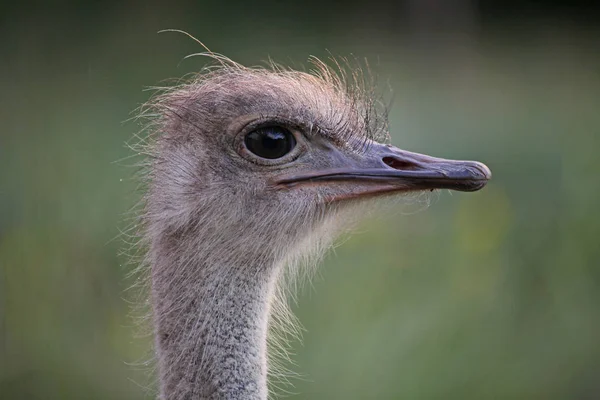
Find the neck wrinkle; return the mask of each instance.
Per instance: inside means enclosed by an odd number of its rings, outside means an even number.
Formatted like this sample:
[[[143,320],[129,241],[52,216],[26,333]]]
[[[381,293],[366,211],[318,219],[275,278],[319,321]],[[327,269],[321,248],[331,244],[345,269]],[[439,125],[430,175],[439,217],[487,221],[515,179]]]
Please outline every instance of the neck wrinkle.
[[[156,348],[160,373],[161,399],[167,400],[198,399],[223,400],[245,399],[250,400],[265,400],[267,396],[267,334],[271,302],[279,269],[273,261],[258,265],[208,265],[201,261],[185,263],[165,257],[157,257],[152,266],[152,290]],[[188,278],[181,279],[184,273]]]

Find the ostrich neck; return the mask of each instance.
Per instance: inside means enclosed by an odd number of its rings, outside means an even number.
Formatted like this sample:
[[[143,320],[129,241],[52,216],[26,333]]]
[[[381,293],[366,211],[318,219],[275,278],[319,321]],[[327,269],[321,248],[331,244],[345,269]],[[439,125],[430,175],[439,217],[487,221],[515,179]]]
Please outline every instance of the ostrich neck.
[[[278,268],[269,256],[255,257],[256,261],[248,262],[237,262],[224,251],[222,257],[215,257],[215,248],[209,256],[196,251],[194,256],[180,256],[186,253],[185,249],[155,244],[150,252],[154,254],[152,265],[152,294],[156,344],[161,388],[161,398],[165,400],[232,399],[263,400],[267,398],[267,372],[266,341],[271,300]]]

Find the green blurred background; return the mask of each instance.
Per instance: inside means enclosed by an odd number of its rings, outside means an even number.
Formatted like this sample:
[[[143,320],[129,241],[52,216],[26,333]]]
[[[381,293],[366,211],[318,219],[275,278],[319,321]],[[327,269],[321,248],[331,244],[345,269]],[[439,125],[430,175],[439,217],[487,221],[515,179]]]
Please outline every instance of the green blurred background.
[[[151,95],[142,88],[200,69],[207,60],[182,58],[202,49],[182,34],[155,34],[166,27],[187,30],[213,49],[249,66],[268,58],[302,68],[309,55],[367,57],[383,88],[390,84],[395,98],[390,118],[394,145],[443,157],[476,159],[488,163],[495,177],[485,190],[472,194],[442,192],[426,199],[394,207],[393,216],[366,221],[355,235],[328,257],[312,287],[302,292],[297,312],[306,329],[303,344],[295,343],[296,368],[303,378],[293,380],[293,399],[600,399],[600,158],[600,35],[598,13],[583,2],[406,0],[390,3],[354,0],[341,4],[312,1],[257,3],[235,0],[224,2],[95,1],[1,2],[0,14],[0,399],[139,399],[152,397],[151,370],[147,365],[150,339],[139,335],[131,316],[127,258],[118,255],[125,245],[118,233],[138,196],[128,161],[116,162],[132,154],[124,144],[140,127],[129,120],[132,111]]]

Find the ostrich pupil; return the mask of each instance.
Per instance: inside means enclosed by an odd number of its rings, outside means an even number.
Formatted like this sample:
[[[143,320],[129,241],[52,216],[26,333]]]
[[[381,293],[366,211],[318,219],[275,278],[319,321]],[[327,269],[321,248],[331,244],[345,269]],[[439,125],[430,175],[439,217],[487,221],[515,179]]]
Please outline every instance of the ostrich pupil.
[[[264,127],[252,131],[245,136],[245,144],[247,149],[259,157],[267,159],[277,159],[282,157],[290,152],[296,144],[294,137],[291,132],[284,128],[280,127]]]

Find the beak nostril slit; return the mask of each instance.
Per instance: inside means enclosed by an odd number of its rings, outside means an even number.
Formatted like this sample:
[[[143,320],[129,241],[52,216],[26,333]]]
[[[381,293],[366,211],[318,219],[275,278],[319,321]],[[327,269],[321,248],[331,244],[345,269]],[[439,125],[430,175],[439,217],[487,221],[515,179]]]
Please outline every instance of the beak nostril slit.
[[[415,164],[411,162],[403,160],[398,159],[393,157],[384,157],[382,160],[384,163],[394,169],[399,170],[416,170],[420,168]]]

